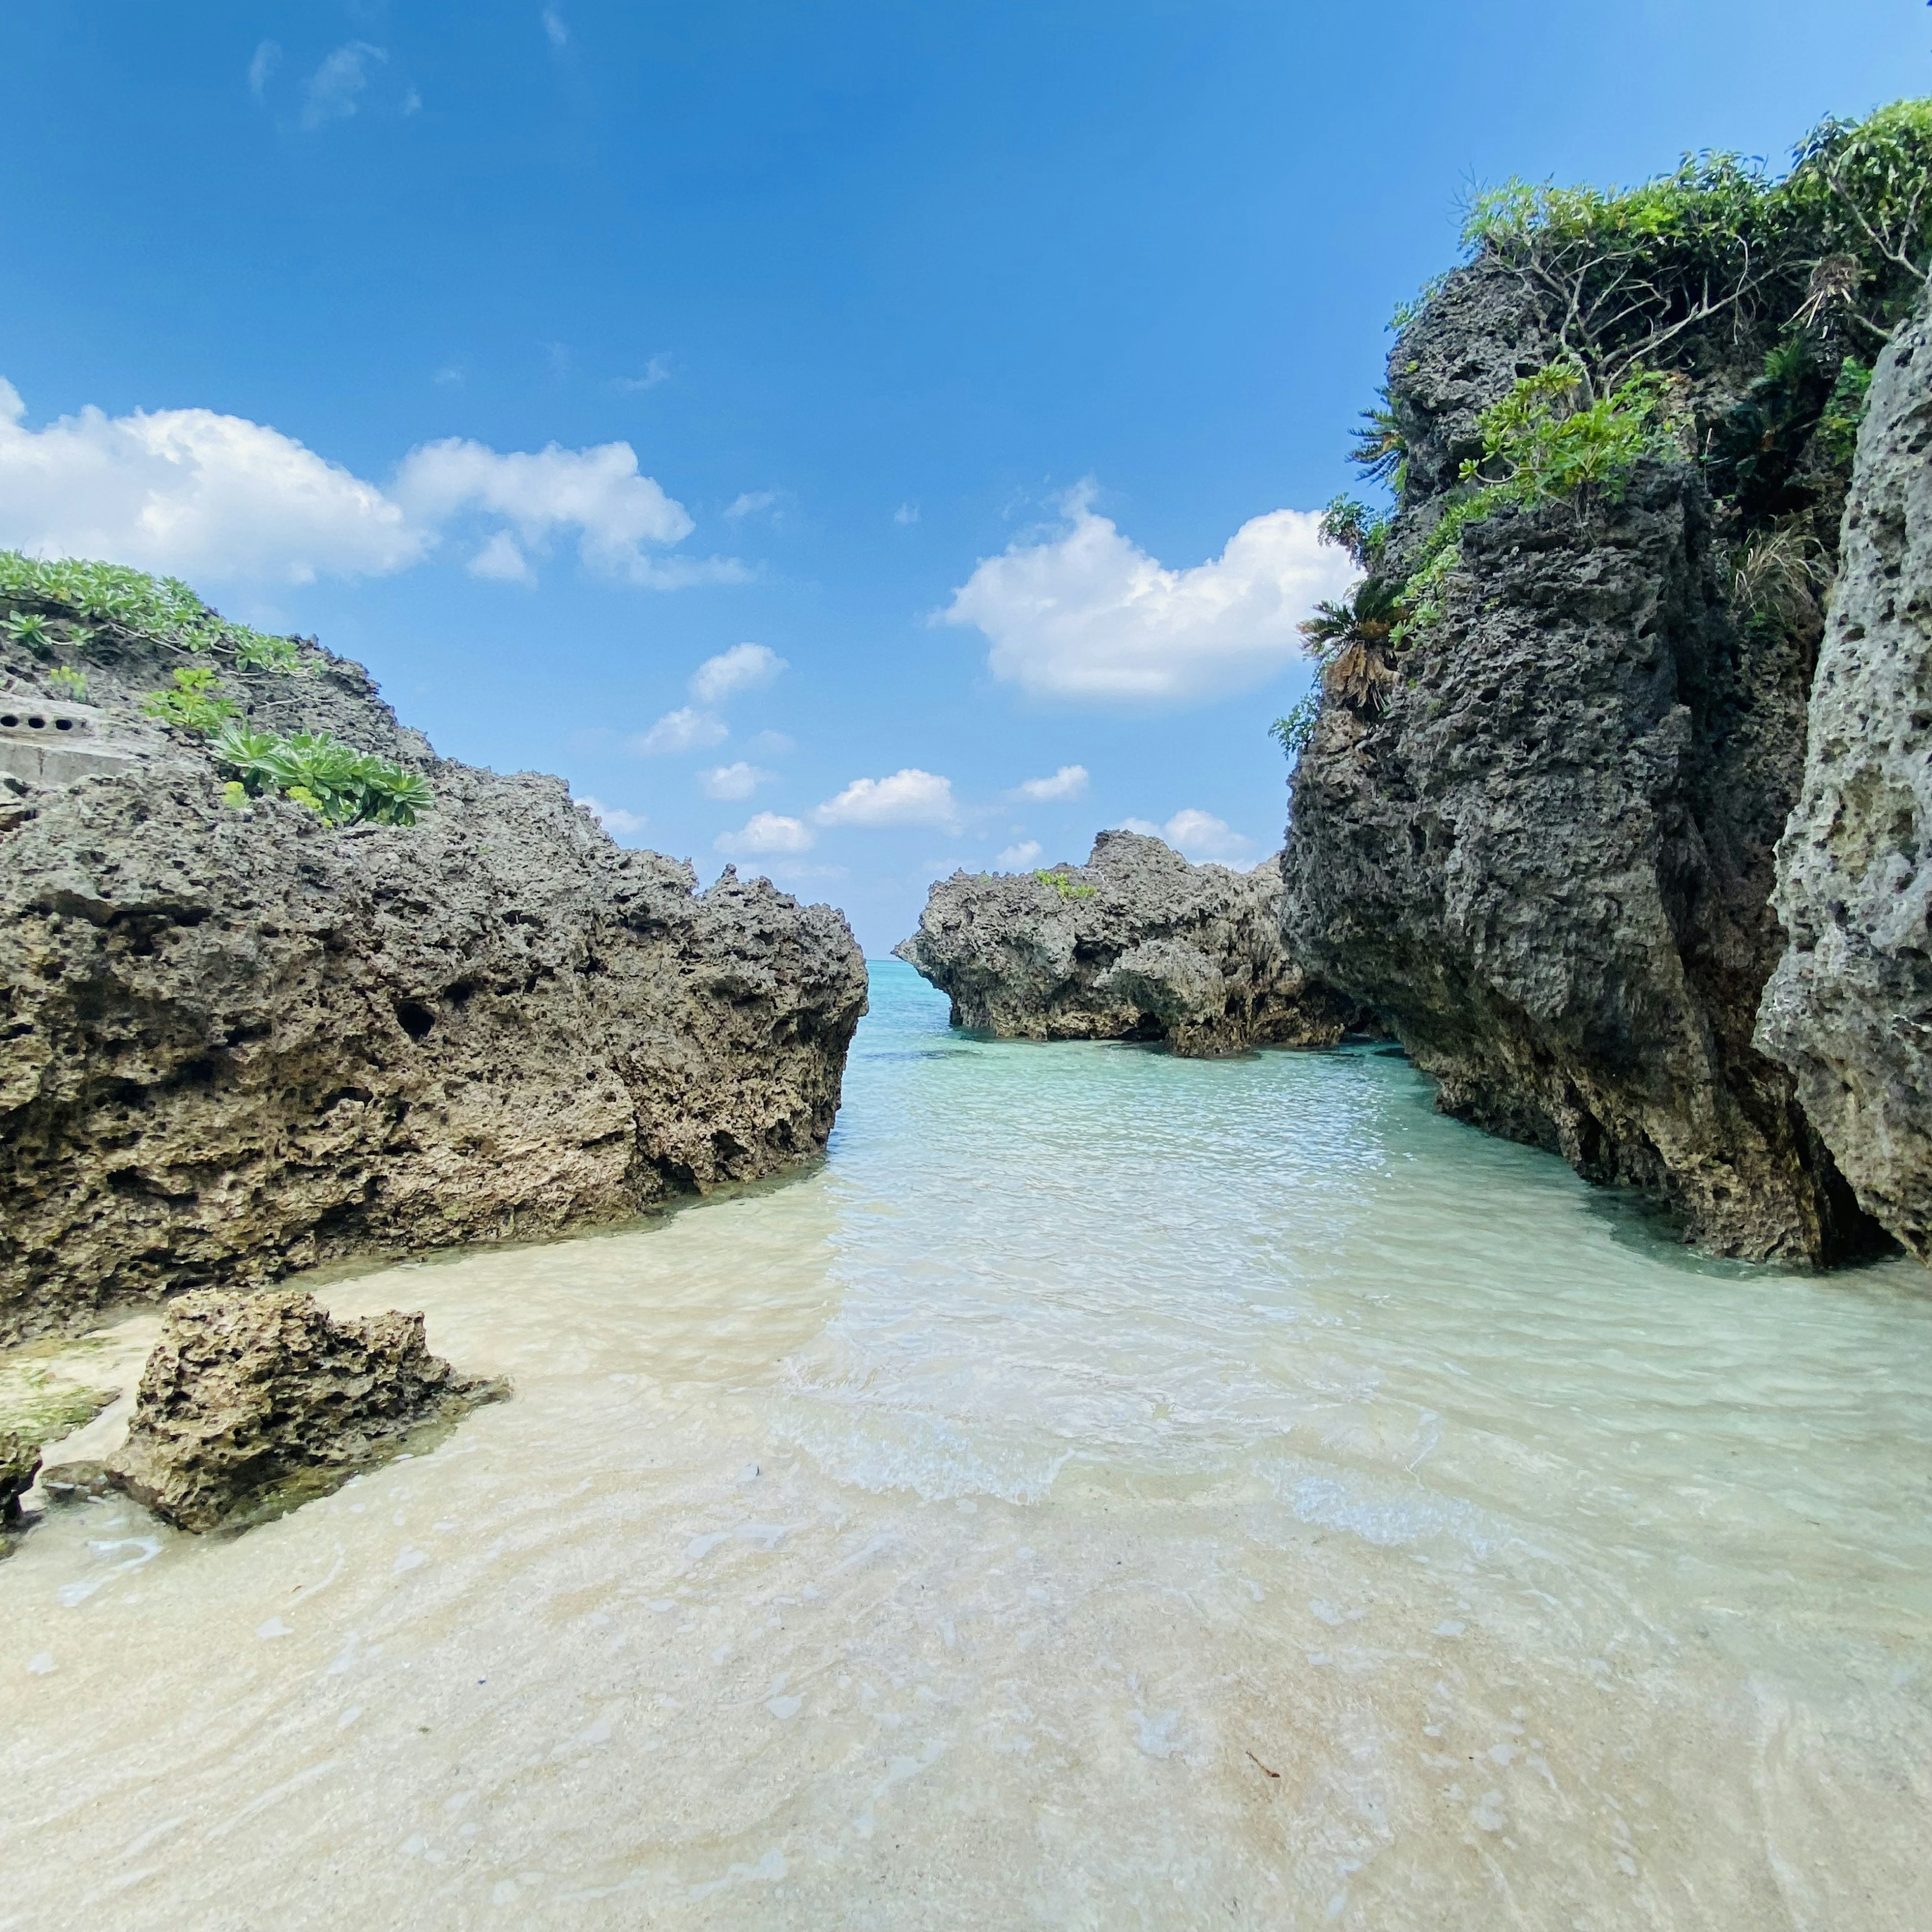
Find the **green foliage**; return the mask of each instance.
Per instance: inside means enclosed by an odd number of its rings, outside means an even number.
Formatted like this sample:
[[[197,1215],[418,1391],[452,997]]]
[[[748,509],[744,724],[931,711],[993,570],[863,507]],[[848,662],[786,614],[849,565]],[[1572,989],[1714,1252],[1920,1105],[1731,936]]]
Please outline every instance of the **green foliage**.
[[[212,748],[218,764],[233,773],[228,795],[236,784],[248,798],[278,792],[316,811],[332,826],[368,822],[407,826],[416,824],[418,814],[434,805],[434,793],[420,774],[339,742],[326,731],[277,736],[230,724],[216,738]]]
[[[1706,442],[1706,465],[1713,494],[1738,497],[1748,514],[1762,518],[1786,507],[1786,488],[1808,440],[1817,427],[1831,383],[1812,336],[1795,325],[1767,352],[1762,369],[1742,398],[1711,430]]]
[[[1386,644],[1402,613],[1401,586],[1387,578],[1371,574],[1361,580],[1340,602],[1325,601],[1317,604],[1316,614],[1298,626],[1309,654],[1324,664],[1352,646],[1378,647]]]
[[[1841,470],[1850,469],[1868,401],[1873,372],[1871,366],[1849,356],[1841,364],[1818,422],[1816,435],[1822,452],[1832,466]]]
[[[1932,250],[1932,98],[1905,99],[1880,109],[1858,124],[1828,118],[1796,150],[1794,167],[1773,196],[1789,222],[1804,231],[1817,258],[1840,255],[1864,266],[1866,284],[1888,281],[1888,268],[1922,280]]]
[[[78,703],[86,703],[88,694],[88,679],[85,671],[74,667],[62,666],[53,669],[46,674],[46,683],[57,694]]]
[[[1674,446],[1668,428],[1671,379],[1654,371],[1636,371],[1607,394],[1589,400],[1583,372],[1574,362],[1559,361],[1516,382],[1510,393],[1484,412],[1480,424],[1484,454],[1462,466],[1462,480],[1501,484],[1512,500],[1526,505],[1564,499],[1580,504],[1592,493],[1620,501],[1637,462],[1646,456],[1669,453]]]
[[[1882,341],[1918,297],[1932,247],[1932,100],[1901,100],[1856,124],[1828,119],[1798,145],[1790,172],[1775,179],[1758,163],[1722,152],[1687,158],[1673,172],[1627,191],[1510,182],[1474,196],[1464,227],[1465,244],[1516,270],[1566,356],[1578,362],[1592,395],[1616,386],[1634,367],[1698,359],[1700,340],[1736,341],[1792,324],[1826,338],[1850,332]]]
[[[1405,435],[1384,391],[1382,405],[1360,412],[1363,426],[1357,430],[1349,458],[1372,481],[1388,485],[1400,496],[1406,488],[1408,449]]]
[[[215,670],[211,666],[179,666],[172,674],[172,686],[152,694],[142,701],[142,711],[169,725],[201,736],[211,736],[221,728],[225,722],[240,716],[240,708],[222,692]]]
[[[10,640],[41,657],[51,654],[56,642],[47,620],[44,615],[15,612],[4,621],[4,628]]]
[[[218,617],[183,582],[100,562],[70,559],[44,560],[0,550],[0,599],[70,609],[80,616],[194,652],[219,652],[230,656],[239,668],[294,671],[300,667],[299,650],[295,639],[266,634]]]
[[[1318,530],[1321,539],[1342,548],[1364,570],[1372,569],[1382,554],[1389,533],[1391,520],[1387,514],[1377,515],[1358,500],[1339,494],[1325,508]]]
[[[1078,883],[1062,871],[1042,868],[1034,873],[1036,878],[1052,887],[1063,901],[1070,902],[1095,897],[1099,889],[1093,885]]]
[[[1321,685],[1318,680],[1285,716],[1277,718],[1268,728],[1269,735],[1276,740],[1291,762],[1298,758],[1307,743],[1320,714],[1322,703]]]

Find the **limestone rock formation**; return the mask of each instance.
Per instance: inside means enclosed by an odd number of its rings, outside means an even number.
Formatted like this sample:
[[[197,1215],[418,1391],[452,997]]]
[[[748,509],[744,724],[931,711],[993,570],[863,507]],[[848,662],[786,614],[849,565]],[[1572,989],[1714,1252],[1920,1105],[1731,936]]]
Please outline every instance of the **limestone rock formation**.
[[[1294,774],[1283,914],[1304,968],[1378,1012],[1439,1088],[1442,1108],[1490,1130],[1552,1149],[1592,1179],[1638,1186],[1678,1210],[1690,1238],[1720,1253],[1824,1260],[1870,1242],[1872,1231],[1803,1115],[1788,1074],[1752,1045],[1759,996],[1781,944],[1769,906],[1774,843],[1798,789],[1815,614],[1778,626],[1744,624],[1730,607],[1724,533],[1694,464],[1647,458],[1621,497],[1501,509],[1466,528],[1438,621],[1382,665],[1365,695],[1325,703]],[[1552,352],[1534,313],[1507,274],[1482,261],[1450,277],[1390,359],[1390,406],[1406,440],[1409,480],[1383,565],[1398,580],[1412,566],[1466,459],[1481,454],[1479,415]]]
[[[433,1424],[452,1422],[472,1406],[508,1393],[501,1384],[462,1378],[427,1348],[422,1314],[394,1312],[358,1320],[335,1321],[306,1292],[281,1289],[248,1294],[201,1289],[170,1304],[160,1336],[143,1370],[127,1442],[108,1466],[110,1480],[176,1526],[197,1532],[278,1513],[334,1488]]]
[[[1157,838],[1124,831],[1100,832],[1086,864],[1024,874],[956,874],[933,886],[917,932],[896,951],[952,1000],[953,1024],[985,1029],[1004,1038],[1166,1040],[1176,1054],[1204,1058],[1262,1045],[1332,1046],[1349,1024],[1354,1010],[1308,980],[1290,961],[1280,937],[1280,874],[1273,859],[1247,874],[1215,865],[1192,865]]]
[[[1790,940],[1763,998],[1758,1041],[1792,1070],[1804,1106],[1866,1210],[1921,1260],[1932,1262],[1932,319],[1924,310],[1896,337],[1874,369],[1868,413],[1859,440],[1840,574],[1810,704],[1809,740],[1802,795],[1779,850],[1777,907]]]
[[[58,707],[75,730],[12,753],[0,782],[0,1336],[31,1332],[110,1300],[198,1286],[257,1283],[346,1252],[530,1236],[633,1214],[677,1193],[768,1174],[817,1154],[833,1124],[848,1045],[866,1000],[862,959],[842,916],[729,874],[700,896],[689,866],[650,853],[620,850],[554,778],[496,773],[437,758],[422,736],[400,728],[361,668],[304,644],[296,673],[221,664],[220,687],[263,732],[319,729],[424,774],[437,801],[414,825],[331,825],[292,796],[235,800],[202,740],[143,714],[141,704],[183,660],[154,639],[97,622],[68,648],[87,698]],[[46,662],[0,635],[15,736],[48,718]],[[88,754],[70,770],[67,735]]]

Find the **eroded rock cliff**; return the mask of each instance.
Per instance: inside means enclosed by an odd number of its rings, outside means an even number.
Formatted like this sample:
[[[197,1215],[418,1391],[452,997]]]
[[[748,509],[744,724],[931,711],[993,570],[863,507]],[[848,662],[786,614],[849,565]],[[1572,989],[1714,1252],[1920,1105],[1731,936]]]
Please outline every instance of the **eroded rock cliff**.
[[[821,1149],[836,1112],[846,1048],[866,1000],[862,959],[841,915],[728,875],[700,896],[688,867],[652,854],[620,850],[553,778],[495,773],[437,758],[421,735],[400,728],[360,668],[306,645],[292,672],[221,661],[219,688],[264,732],[321,729],[427,778],[436,801],[416,825],[331,824],[292,796],[237,800],[201,739],[142,711],[184,658],[155,638],[41,601],[14,612],[52,620],[25,645],[0,637],[7,776],[0,794],[0,1336],[24,1332],[112,1299],[205,1284],[257,1283],[334,1255],[540,1234],[633,1214],[679,1193],[773,1172]]]
[[[1859,439],[1839,579],[1810,704],[1809,742],[1802,796],[1779,851],[1778,908],[1790,940],[1763,999],[1759,1043],[1792,1070],[1802,1103],[1864,1208],[1920,1259],[1932,1262],[1932,319],[1922,311],[1890,345],[1875,370],[1868,414]]]
[[[1542,501],[1472,500],[1486,474],[1484,416],[1561,355],[1546,309],[1510,265],[1487,255],[1448,278],[1400,340],[1389,363],[1388,437],[1406,465],[1397,512],[1366,559],[1384,602],[1359,599],[1351,650],[1336,662],[1294,776],[1283,914],[1304,968],[1382,1014],[1460,1118],[1558,1152],[1589,1178],[1640,1187],[1678,1211],[1690,1239],[1724,1254],[1827,1261],[1875,1238],[1799,1105],[1789,1074],[1752,1043],[1760,995],[1781,946],[1769,899],[1775,842],[1799,790],[1807,694],[1822,619],[1816,590],[1844,489],[1816,433],[1832,368],[1806,364],[1795,430],[1720,473],[1730,497],[1712,500],[1718,465],[1690,452],[1742,446],[1765,410],[1768,331],[1700,346],[1670,394],[1669,435],[1630,409],[1628,466]],[[1768,609],[1740,598],[1747,566],[1776,582]],[[1456,507],[1476,510],[1444,557],[1437,526]]]
[[[917,932],[895,950],[952,1000],[953,1023],[1016,1039],[1166,1039],[1177,1054],[1204,1058],[1262,1045],[1329,1046],[1340,1038],[1354,1010],[1312,982],[1291,962],[1281,939],[1280,872],[1274,859],[1245,874],[1216,865],[1193,865],[1159,839],[1121,830],[1100,833],[1086,865],[1019,874],[956,874],[933,886]]]
[[[1759,994],[1780,944],[1768,904],[1774,844],[1798,785],[1808,665],[1786,640],[1763,644],[1731,625],[1715,573],[1708,497],[1688,466],[1649,466],[1622,502],[1588,515],[1504,511],[1469,530],[1442,623],[1418,646],[1375,712],[1328,705],[1296,771],[1286,870],[1287,925],[1306,968],[1381,1012],[1420,1066],[1438,1079],[1443,1109],[1493,1132],[1552,1148],[1591,1178],[1646,1189],[1679,1210],[1695,1240],[1721,1252],[1822,1258],[1854,1238],[1857,1217],[1795,1102],[1789,1077],[1750,1046]]]

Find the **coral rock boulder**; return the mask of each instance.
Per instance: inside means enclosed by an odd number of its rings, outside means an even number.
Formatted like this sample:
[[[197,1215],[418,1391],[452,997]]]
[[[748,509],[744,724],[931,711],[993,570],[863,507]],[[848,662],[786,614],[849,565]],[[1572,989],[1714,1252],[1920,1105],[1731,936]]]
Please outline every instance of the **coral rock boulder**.
[[[293,795],[241,798],[203,740],[143,715],[176,658],[144,639],[98,625],[74,650],[89,688],[84,740],[106,763],[0,777],[0,1336],[33,1332],[110,1300],[194,1286],[256,1285],[334,1256],[542,1234],[638,1214],[674,1196],[782,1171],[822,1150],[838,1108],[845,1052],[866,999],[862,958],[842,915],[730,874],[701,894],[686,864],[617,847],[555,778],[498,773],[436,758],[422,736],[400,726],[359,668],[305,644],[292,671],[221,664],[220,688],[261,733],[321,730],[422,776],[436,798],[415,824],[332,824]],[[0,637],[0,665],[22,689],[45,671]]]
[[[109,1467],[114,1483],[176,1526],[197,1532],[276,1514],[334,1487],[424,1430],[506,1392],[500,1384],[462,1378],[427,1349],[422,1315],[393,1312],[358,1320],[334,1320],[307,1293],[281,1289],[250,1295],[199,1290],[171,1303],[162,1334],[143,1370],[127,1442]]]
[[[1157,838],[1112,830],[1098,836],[1087,865],[1024,874],[956,874],[932,887],[918,931],[896,951],[952,1000],[953,1023],[1013,1039],[1165,1039],[1177,1054],[1204,1058],[1263,1045],[1332,1046],[1354,1016],[1353,1008],[1308,980],[1290,958],[1281,938],[1280,870],[1273,859],[1247,874],[1215,865],[1192,865]]]

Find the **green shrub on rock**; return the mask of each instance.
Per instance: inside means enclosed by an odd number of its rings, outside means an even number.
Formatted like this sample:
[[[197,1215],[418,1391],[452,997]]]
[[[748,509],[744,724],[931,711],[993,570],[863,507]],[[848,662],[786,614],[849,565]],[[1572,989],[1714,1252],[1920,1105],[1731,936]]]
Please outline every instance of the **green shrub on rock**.
[[[241,715],[241,708],[223,692],[215,671],[208,666],[182,666],[174,670],[171,686],[151,694],[142,701],[142,711],[165,724],[205,737],[220,729],[225,722]]]
[[[232,774],[227,794],[232,802],[236,786],[246,798],[278,794],[315,810],[330,826],[374,823],[408,826],[434,803],[434,792],[423,777],[398,765],[343,743],[325,731],[276,736],[230,724],[216,738],[211,748],[218,766]]]
[[[38,604],[197,654],[213,652],[227,656],[238,668],[292,672],[301,668],[298,644],[294,638],[269,635],[223,619],[207,607],[185,583],[102,562],[76,559],[40,560],[12,550],[0,550],[0,599],[16,606]]]

